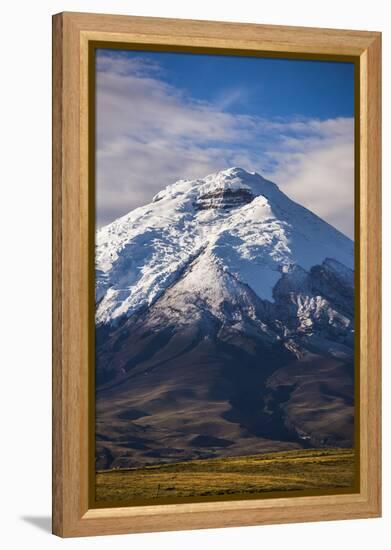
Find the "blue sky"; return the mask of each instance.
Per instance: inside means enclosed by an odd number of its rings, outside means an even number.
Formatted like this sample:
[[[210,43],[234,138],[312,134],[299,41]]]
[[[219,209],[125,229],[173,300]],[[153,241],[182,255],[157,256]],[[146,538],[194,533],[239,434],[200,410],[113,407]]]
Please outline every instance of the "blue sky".
[[[150,200],[158,191],[179,178],[204,176],[211,172],[235,165],[260,173],[276,182],[284,192],[316,213],[350,236],[353,234],[354,68],[351,63],[169,53],[165,52],[130,52],[110,50],[97,50],[97,224],[103,225]]]
[[[222,103],[223,108],[233,113],[244,113],[266,117],[318,117],[322,119],[338,117],[352,117],[354,113],[354,65],[350,63],[341,63],[321,61],[206,55],[183,54],[160,52],[123,52],[125,58],[142,60],[148,58],[155,61],[162,68],[164,80],[175,88],[183,90],[189,97],[214,104]]]

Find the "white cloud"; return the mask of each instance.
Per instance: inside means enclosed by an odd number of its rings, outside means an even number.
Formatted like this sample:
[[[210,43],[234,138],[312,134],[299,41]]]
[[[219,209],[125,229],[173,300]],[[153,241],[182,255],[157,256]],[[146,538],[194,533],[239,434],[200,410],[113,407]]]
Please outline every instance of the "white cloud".
[[[309,121],[308,125],[313,134],[309,137],[297,138],[290,137],[282,140],[277,150],[268,152],[268,156],[276,162],[276,167],[268,176],[278,183],[282,190],[295,200],[311,210],[352,238],[354,234],[354,123],[353,119],[336,119],[323,121]]]
[[[259,172],[276,182],[284,192],[352,237],[353,217],[353,120],[344,118],[322,121],[313,119],[267,120],[252,116],[231,114],[220,109],[239,99],[243,91],[230,91],[215,104],[196,101],[163,81],[161,67],[145,58],[128,59],[120,55],[103,55],[98,57],[97,88],[97,224],[102,225],[151,200],[152,196],[168,184],[182,177],[199,178],[213,171],[237,165],[246,169]]]

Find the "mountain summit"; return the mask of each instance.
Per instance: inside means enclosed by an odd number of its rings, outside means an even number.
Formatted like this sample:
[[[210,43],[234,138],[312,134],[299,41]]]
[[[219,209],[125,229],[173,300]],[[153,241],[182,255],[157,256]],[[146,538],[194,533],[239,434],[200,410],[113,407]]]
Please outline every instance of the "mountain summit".
[[[97,295],[97,308],[96,319],[98,324],[112,323],[125,316],[129,317],[141,307],[150,305],[179,278],[188,265],[201,254],[205,254],[243,283],[248,284],[260,298],[273,301],[273,288],[283,273],[295,265],[308,269],[329,257],[353,269],[354,254],[352,241],[305,208],[289,199],[276,185],[259,175],[235,167],[195,180],[179,180],[156,195],[151,203],[135,210],[98,231],[96,241]]]
[[[150,203],[133,211],[98,231],[96,241],[96,428],[98,468],[123,467],[217,456],[229,456],[303,447],[344,447],[353,445],[354,377],[354,249],[352,241],[313,213],[291,200],[273,183],[254,173],[235,167],[195,180],[180,180],[158,193]]]

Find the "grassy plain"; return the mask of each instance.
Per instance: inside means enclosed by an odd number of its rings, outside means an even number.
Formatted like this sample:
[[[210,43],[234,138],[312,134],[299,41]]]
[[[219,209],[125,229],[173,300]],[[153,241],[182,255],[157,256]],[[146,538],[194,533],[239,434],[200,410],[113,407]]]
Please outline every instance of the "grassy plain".
[[[354,449],[309,449],[247,456],[198,460],[149,466],[138,468],[101,471],[96,473],[96,498],[97,502],[118,501],[128,501],[139,498],[148,499],[167,497],[212,497],[224,495],[249,494],[279,491],[294,491],[298,490],[348,488],[353,486],[355,468]]]

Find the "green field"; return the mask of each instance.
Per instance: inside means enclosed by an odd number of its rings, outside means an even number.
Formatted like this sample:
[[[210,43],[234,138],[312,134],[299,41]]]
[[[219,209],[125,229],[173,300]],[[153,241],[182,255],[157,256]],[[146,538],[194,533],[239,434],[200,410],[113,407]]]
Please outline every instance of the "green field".
[[[292,491],[296,490],[348,488],[353,486],[355,469],[354,453],[353,449],[311,449],[237,457],[208,459],[151,466],[141,468],[101,471],[96,473],[96,500],[101,502],[110,501],[127,501],[137,498],[150,499],[166,497],[211,497],[223,495],[250,494],[274,491]]]

